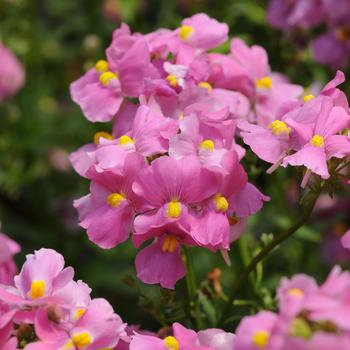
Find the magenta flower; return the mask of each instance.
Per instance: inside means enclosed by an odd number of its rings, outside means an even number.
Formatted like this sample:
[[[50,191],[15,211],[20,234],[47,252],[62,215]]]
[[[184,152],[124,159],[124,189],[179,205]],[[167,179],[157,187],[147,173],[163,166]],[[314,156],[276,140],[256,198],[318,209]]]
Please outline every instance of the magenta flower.
[[[279,0],[271,0],[268,10],[268,20],[271,25],[277,28],[285,30],[289,30],[296,27],[305,28],[309,28],[319,24],[324,19],[324,13],[322,4],[322,0],[295,0],[291,1]]]
[[[40,341],[27,345],[26,349],[31,350],[52,350],[56,349],[73,350],[77,350],[81,349],[92,350],[106,348],[113,348],[117,345],[120,338],[126,336],[125,330],[126,324],[124,324],[118,315],[114,313],[113,309],[109,303],[103,299],[93,299],[84,313],[76,322],[72,327],[67,330],[59,330],[53,331],[47,312],[43,308],[38,311],[35,322],[35,329]]]
[[[4,234],[0,233],[0,284],[13,285],[13,279],[17,272],[17,268],[15,263],[12,257],[20,251],[20,246],[16,242],[12,240]]]
[[[177,281],[185,276],[186,272],[185,267],[180,254],[180,249],[182,245],[190,246],[194,246],[195,243],[188,230],[177,223],[168,223],[163,226],[150,229],[144,225],[144,221],[135,219],[135,232],[132,240],[137,248],[146,240],[154,237],[153,243],[141,250],[137,255],[135,260],[135,264],[138,278],[145,283],[151,284],[155,284],[159,283],[163,288],[173,289]]]
[[[304,166],[314,173],[326,179],[330,176],[328,171],[327,160],[333,157],[342,158],[350,154],[350,138],[347,136],[337,134],[348,127],[350,122],[350,115],[341,107],[333,106],[332,98],[322,97],[320,101],[321,110],[315,124],[303,124],[291,119],[286,119],[286,123],[293,129],[297,136],[301,146],[296,153],[284,158],[282,165],[286,167],[287,165]]]
[[[198,340],[201,346],[205,346],[214,350],[234,350],[235,339],[235,335],[231,333],[224,331],[220,329],[216,329],[212,328],[214,329],[209,329],[198,332]]]
[[[199,13],[189,18],[187,18],[182,21],[182,25],[176,32],[179,38],[184,44],[193,46],[195,48],[206,50],[214,48],[227,40],[228,36],[228,26],[224,23],[220,23],[216,20],[211,18],[207,15],[203,13]]]
[[[236,90],[247,96],[250,100],[253,107],[249,116],[247,116],[248,120],[258,123],[260,125],[268,125],[270,122],[279,117],[277,113],[280,107],[286,102],[296,100],[302,95],[303,91],[301,86],[290,84],[286,78],[280,74],[276,73],[272,73],[269,66],[267,53],[262,47],[254,45],[249,48],[240,38],[234,38],[231,43],[231,54],[228,56],[219,55],[215,54],[210,56],[213,69],[212,77],[209,79],[214,81],[214,86],[222,88]]]
[[[96,173],[91,171],[89,176],[92,180],[90,187],[91,193],[75,201],[74,205],[77,209],[79,213],[80,225],[87,230],[87,233],[91,241],[106,249],[114,247],[127,239],[132,230],[133,214],[133,209],[136,202],[137,198],[132,190],[133,183],[138,173],[145,165],[144,159],[136,153],[126,155],[123,169],[119,172],[114,173],[110,171],[105,171],[101,173]]]
[[[269,349],[273,350],[277,349],[271,346],[271,339],[274,334],[276,326],[279,321],[277,315],[273,313],[265,311],[263,311],[253,316],[248,316],[243,319],[238,327],[236,332],[235,345],[235,349],[240,350],[252,350]]]
[[[13,278],[15,287],[0,285],[0,300],[16,311],[16,317],[20,320],[27,322],[33,322],[35,315],[35,307],[56,304],[63,304],[67,301],[58,295],[72,280],[75,271],[70,267],[64,268],[64,260],[62,256],[53,250],[43,248],[33,254],[27,255],[26,260],[19,274]],[[23,308],[23,311],[18,311]]]
[[[133,186],[133,191],[143,200],[138,210],[142,212],[149,211],[137,217],[138,224],[143,223],[150,228],[155,227],[159,227],[167,223],[178,221],[182,227],[187,227],[195,210],[191,208],[200,203],[215,193],[218,184],[215,175],[201,167],[198,157],[190,156],[178,160],[163,156],[153,161],[150,167],[141,170],[138,177]]]
[[[146,157],[168,152],[169,147],[169,139],[178,133],[178,123],[174,120],[152,112],[148,106],[140,106],[137,111],[132,125],[130,129],[127,133],[120,135],[116,142],[127,150],[133,150]],[[117,118],[114,132],[118,132],[118,124],[119,120]]]
[[[350,249],[350,230],[348,230],[343,236],[341,240],[341,242],[344,248]]]
[[[316,62],[327,65],[334,69],[343,68],[347,66],[349,60],[350,54],[350,38],[347,33],[350,29],[335,28],[323,34],[322,34],[314,40],[312,44],[313,56]]]
[[[101,60],[97,62],[95,68],[90,69],[86,74],[71,84],[71,94],[73,101],[79,105],[87,119],[93,122],[105,122],[111,120],[117,113],[125,96],[132,97],[137,97],[142,93],[143,87],[143,78],[150,74],[150,53],[145,39],[141,36],[132,36],[128,27],[124,24],[114,33],[112,45],[107,49],[107,61]]]
[[[172,327],[173,329],[173,336],[168,336],[163,339],[158,338],[154,336],[138,334],[136,333],[130,344],[130,350],[149,350],[147,349],[166,350],[174,349],[181,350],[189,349],[206,350],[233,350],[233,341],[234,335],[217,329],[211,329],[197,333],[194,331],[186,328],[178,323],[174,323]]]
[[[22,65],[15,56],[9,49],[4,46],[0,44],[0,59],[1,63],[0,70],[0,101],[12,96],[24,85],[25,77],[25,72]]]
[[[318,286],[314,279],[308,276],[304,275],[296,275],[290,281],[286,278],[282,279],[278,288],[277,291],[280,312],[284,315],[290,317],[294,317],[298,315],[306,307],[308,302],[313,298],[318,291]]]
[[[210,123],[204,123],[195,115],[186,117],[180,121],[180,127],[181,133],[172,138],[170,142],[169,155],[176,159],[180,159],[186,156],[198,156],[202,165],[205,167],[214,171],[225,171],[224,166],[224,158],[229,154],[229,149],[232,145],[232,136],[234,132],[234,125],[232,120],[228,120],[220,125],[226,126],[220,130],[216,123],[208,124]]]

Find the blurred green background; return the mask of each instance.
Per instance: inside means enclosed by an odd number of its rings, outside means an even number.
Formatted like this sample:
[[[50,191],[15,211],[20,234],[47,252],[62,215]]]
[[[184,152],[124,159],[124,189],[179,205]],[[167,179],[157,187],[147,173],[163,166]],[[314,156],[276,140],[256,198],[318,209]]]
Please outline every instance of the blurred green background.
[[[69,164],[67,156],[72,151],[91,140],[95,131],[105,130],[111,127],[89,123],[69,97],[69,84],[100,58],[104,57],[103,51],[109,44],[113,30],[124,20],[133,30],[145,33],[161,27],[176,28],[183,18],[198,12],[204,12],[230,25],[230,35],[239,36],[252,43],[264,46],[268,51],[272,68],[288,75],[292,81],[308,86],[317,81],[322,84],[333,76],[334,72],[313,63],[309,50],[297,47],[266,23],[266,1],[240,0],[202,0],[182,1],[165,0],[0,0],[0,41],[13,50],[25,66],[27,77],[26,86],[13,98],[0,105],[0,216],[3,231],[19,242],[23,250],[17,258],[20,265],[26,254],[42,247],[51,247],[64,254],[67,264],[74,266],[77,278],[82,279],[93,288],[93,295],[107,298],[126,321],[154,329],[169,321],[186,317],[174,301],[181,301],[184,285],[179,283],[177,297],[171,293],[161,292],[158,287],[142,286],[134,280],[133,260],[136,252],[129,242],[109,251],[103,251],[89,242],[86,235],[77,225],[77,217],[71,201],[88,192],[88,182],[74,173]],[[310,273],[321,279],[329,272],[330,263],[349,260],[349,256],[337,246],[339,236],[349,224],[345,222],[349,207],[346,199],[348,194],[343,193],[333,200],[322,198],[322,206],[311,222],[269,258],[264,269],[241,293],[248,307],[237,306],[232,320],[237,320],[243,312],[249,312],[261,307],[275,307],[271,293],[281,276],[299,272]],[[220,299],[216,300],[210,283],[207,279],[208,272],[216,266],[223,270],[222,282],[226,293],[250,254],[260,245],[255,238],[264,233],[276,232],[290,224],[297,215],[298,184],[301,176],[294,171],[281,170],[270,176],[263,173],[268,167],[249,153],[244,162],[252,182],[273,198],[258,215],[250,221],[246,234],[239,244],[234,244],[231,255],[234,267],[226,268],[219,254],[214,255],[195,248],[195,267],[202,285],[203,308],[210,314],[207,322],[210,327],[216,319],[216,305],[220,306]],[[214,299],[214,309],[208,301]]]

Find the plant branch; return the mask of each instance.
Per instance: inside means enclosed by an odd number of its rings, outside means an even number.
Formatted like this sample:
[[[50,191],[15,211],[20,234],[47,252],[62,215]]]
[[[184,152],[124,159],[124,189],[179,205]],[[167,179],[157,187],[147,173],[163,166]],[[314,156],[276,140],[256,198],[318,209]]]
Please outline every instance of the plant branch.
[[[186,264],[186,281],[189,303],[189,309],[191,314],[195,321],[197,330],[203,329],[203,321],[201,313],[200,306],[198,300],[198,293],[197,286],[196,277],[194,269],[193,258],[189,250],[185,247],[183,247],[185,266]]]
[[[310,200],[307,205],[303,208],[303,212],[299,219],[294,224],[284,231],[278,235],[257,254],[246,267],[242,273],[237,280],[232,289],[230,295],[223,312],[219,320],[219,325],[223,325],[230,311],[237,294],[249,276],[251,272],[255,270],[258,264],[262,261],[268,256],[270,252],[274,250],[277,246],[288,238],[307,222],[312,212],[322,188],[320,184],[315,192],[310,193]]]

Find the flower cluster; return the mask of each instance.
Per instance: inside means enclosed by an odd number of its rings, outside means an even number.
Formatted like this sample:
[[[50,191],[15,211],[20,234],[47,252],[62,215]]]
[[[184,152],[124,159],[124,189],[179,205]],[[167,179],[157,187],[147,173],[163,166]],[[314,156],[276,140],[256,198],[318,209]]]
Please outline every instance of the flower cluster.
[[[0,63],[1,61],[0,70],[0,102],[16,93],[23,85],[25,80],[25,73],[23,68],[21,64],[12,52],[7,48],[0,43]]]
[[[177,350],[181,348],[204,350],[222,350],[233,349],[234,335],[218,329],[208,329],[197,333],[177,323],[161,338],[150,332],[140,330],[134,326],[127,326],[113,310],[110,304],[104,299],[90,299],[91,290],[85,282],[73,280],[74,270],[70,267],[64,268],[64,261],[62,256],[54,250],[48,249],[41,249],[28,256],[19,274],[12,279],[12,285],[0,284],[0,349],[5,350],[16,350],[20,348],[27,350],[82,350],[131,349],[135,350],[152,349]]]
[[[345,80],[343,72],[338,71],[335,78],[324,87],[318,96],[306,95],[303,102],[296,102],[285,103],[280,110],[280,117],[272,122],[267,126],[256,125],[240,121],[239,126],[244,141],[258,157],[274,165],[267,171],[270,172],[280,165],[285,167],[289,165],[296,166],[305,166],[308,170],[302,184],[303,188],[312,172],[324,179],[330,178],[330,159],[335,158],[339,160],[337,167],[342,168],[342,161],[347,161],[350,154],[350,138],[347,130],[350,126],[349,104],[346,96],[337,86]]]
[[[70,158],[75,170],[90,181],[90,193],[74,202],[80,216],[80,225],[85,228],[91,241],[106,249],[112,248],[128,239],[130,232],[136,248],[149,239],[151,243],[136,256],[137,276],[145,283],[160,283],[162,287],[173,288],[177,280],[184,276],[185,270],[180,253],[181,246],[199,246],[214,251],[219,250],[226,254],[232,241],[236,240],[243,231],[246,218],[257,212],[268,199],[248,182],[247,175],[240,162],[246,151],[235,142],[237,124],[249,121],[265,127],[279,117],[279,111],[285,103],[296,105],[301,103],[303,88],[289,83],[285,77],[278,73],[271,72],[266,51],[258,46],[249,47],[239,38],[232,39],[230,54],[208,52],[227,40],[228,27],[203,13],[184,20],[179,28],[173,30],[161,29],[145,35],[134,33],[124,24],[114,32],[112,42],[106,51],[106,60],[99,60],[93,68],[71,85],[72,98],[81,108],[87,119],[93,122],[114,122],[112,134],[104,131],[95,134],[94,143],[87,144],[72,154]]]
[[[336,2],[332,0],[298,0],[294,1],[280,0],[271,0],[268,11],[268,19],[271,25],[287,32],[297,29],[308,29],[325,23],[327,27],[327,32],[321,34],[314,39],[312,43],[313,54],[316,61],[320,63],[328,65],[334,68],[342,68],[348,65],[350,54],[350,0],[337,0]]]
[[[90,299],[91,289],[83,281],[73,281],[74,271],[71,267],[64,268],[64,259],[60,254],[50,249],[41,249],[33,254],[27,255],[27,259],[18,275],[13,278],[12,285],[0,285],[0,349],[5,350],[15,350],[20,347],[29,350],[67,350],[84,349],[88,350],[103,349],[113,349],[117,344],[119,340],[129,341],[125,330],[126,326],[105,299]]]
[[[341,271],[340,267],[335,267],[322,285],[318,286],[314,279],[305,275],[297,275],[289,279],[283,278],[277,291],[277,296],[279,304],[279,310],[278,314],[266,311],[259,312],[257,315],[244,317],[237,329],[235,343],[235,350],[309,350],[327,350],[334,349],[345,350],[350,348],[349,324],[350,273]]]

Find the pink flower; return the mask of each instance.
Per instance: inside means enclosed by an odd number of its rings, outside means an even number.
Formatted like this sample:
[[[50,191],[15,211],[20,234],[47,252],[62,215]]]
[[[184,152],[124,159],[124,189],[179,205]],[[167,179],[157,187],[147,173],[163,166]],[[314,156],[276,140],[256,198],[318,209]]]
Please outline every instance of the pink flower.
[[[232,350],[232,339],[233,335],[219,330],[209,330],[201,332],[197,335],[195,331],[186,328],[178,323],[173,323],[173,336],[169,336],[163,339],[148,335],[144,335],[136,333],[130,344],[130,350],[151,350],[149,349],[162,350],[177,349],[182,350],[187,349],[196,350]],[[213,335],[215,337],[209,340],[209,334]]]
[[[14,241],[5,235],[0,233],[0,284],[13,285],[13,279],[17,272],[17,268],[15,263],[12,257],[20,251],[20,246]]]
[[[186,117],[180,121],[180,127],[181,133],[172,138],[170,142],[169,155],[176,159],[180,159],[186,156],[198,156],[203,166],[214,171],[225,171],[224,166],[224,158],[229,152],[232,142],[234,130],[234,125],[232,120],[230,120],[226,123],[213,123],[209,125],[200,121],[199,117],[195,115]],[[225,129],[220,130],[219,125],[225,126]]]
[[[72,327],[67,330],[53,330],[47,313],[44,309],[40,309],[37,314],[35,322],[35,327],[36,333],[40,341],[27,345],[26,349],[30,350],[59,349],[75,350],[82,349],[90,350],[106,348],[113,348],[117,345],[120,338],[126,336],[125,330],[126,324],[124,324],[119,316],[115,314],[110,304],[105,299],[93,299],[84,313],[76,322]]]
[[[207,15],[203,13],[199,13],[189,18],[184,19],[182,22],[182,26],[177,30],[177,34],[179,38],[184,44],[193,46],[195,48],[206,50],[214,48],[227,40],[228,36],[228,27],[225,23],[220,23],[216,20],[211,18]]]
[[[234,350],[235,339],[235,335],[231,333],[224,331],[220,329],[209,329],[198,332],[198,338],[200,345],[205,346],[214,350]]]
[[[186,272],[185,267],[180,254],[180,249],[182,245],[196,245],[188,231],[176,223],[168,223],[163,226],[150,229],[143,226],[144,222],[135,220],[135,233],[132,240],[137,247],[144,241],[150,238],[155,238],[152,244],[141,250],[136,257],[135,264],[138,278],[145,283],[150,284],[159,284],[164,288],[174,289],[176,282],[185,276]]]
[[[148,214],[139,215],[136,219],[138,223],[144,222],[149,228],[161,226],[169,222],[173,222],[178,221],[182,227],[186,227],[190,221],[193,211],[192,206],[198,204],[215,193],[217,186],[217,180],[214,174],[207,170],[202,168],[197,157],[191,156],[185,157],[180,160],[176,160],[170,157],[162,156],[152,162],[150,167],[144,169],[140,172],[138,177],[133,186],[133,191],[143,200],[138,210],[142,212],[148,211]]]
[[[278,316],[272,312],[263,311],[253,316],[248,316],[244,317],[238,327],[236,332],[235,345],[235,350],[251,350],[268,349],[274,350],[276,349],[271,347],[271,339],[278,321]]]
[[[167,152],[169,148],[169,139],[175,135],[179,129],[176,121],[170,118],[167,118],[162,115],[154,113],[146,106],[140,106],[137,111],[130,130],[126,133],[118,138],[116,142],[127,150],[133,150],[146,157]],[[115,131],[118,131],[118,120],[116,120],[116,126]]]
[[[136,153],[126,155],[122,170],[115,173],[109,171],[105,171],[101,173],[96,173],[91,171],[89,176],[92,180],[90,187],[91,193],[75,201],[74,205],[77,209],[79,213],[80,225],[87,230],[87,234],[92,241],[105,249],[114,247],[127,239],[132,229],[133,215],[133,209],[137,198],[132,190],[132,186],[135,178],[139,172],[145,165],[144,160]]]
[[[284,315],[288,317],[295,317],[304,309],[307,304],[309,298],[313,298],[318,291],[318,286],[314,279],[308,276],[304,275],[296,275],[290,280],[283,278],[281,281],[277,291],[280,312]]]
[[[33,254],[27,255],[26,260],[19,274],[14,277],[14,281],[15,287],[4,287],[0,288],[0,298],[3,302],[19,306],[24,305],[32,306],[46,304],[58,299],[55,295],[71,281],[75,271],[70,267],[64,268],[64,260],[62,256],[53,250],[43,248]]]
[[[25,72],[21,64],[15,56],[9,49],[4,46],[0,44],[0,59],[1,63],[0,70],[0,101],[1,101],[11,96],[17,92],[23,85],[25,80]]]
[[[301,145],[300,149],[294,154],[284,158],[282,165],[285,167],[289,164],[295,166],[304,166],[325,179],[329,178],[327,162],[331,157],[342,158],[350,153],[350,140],[348,136],[338,135],[338,133],[349,126],[350,120],[350,116],[342,107],[334,106],[331,98],[324,97],[320,100],[321,110],[315,124],[303,124],[291,119],[286,119],[286,122],[295,132]]]
[[[341,242],[344,248],[350,249],[350,230],[348,230],[343,236],[341,240]]]
[[[113,41],[109,49],[107,49],[107,61],[101,60],[97,62],[95,68],[90,69],[86,74],[71,84],[71,94],[73,101],[79,105],[87,119],[93,122],[105,122],[111,120],[117,113],[125,96],[132,97],[138,97],[141,93],[143,89],[143,80],[147,75],[151,74],[150,67],[150,53],[145,39],[141,36],[131,36],[129,29],[126,25],[122,25],[122,27],[114,33]]]
[[[296,27],[305,28],[312,27],[319,24],[324,17],[324,13],[322,4],[322,0],[298,0],[290,2],[282,0],[271,0],[268,10],[268,20],[271,25],[277,28],[285,30],[289,30]]]

